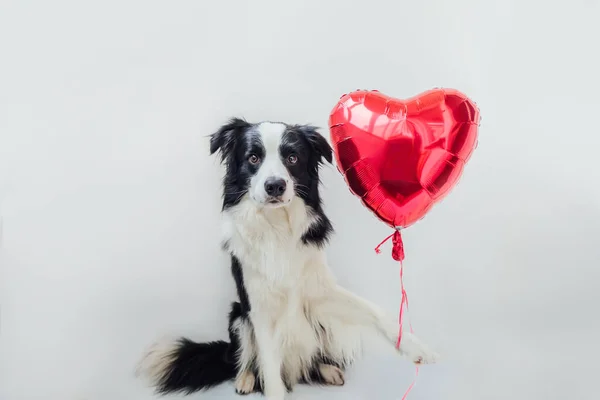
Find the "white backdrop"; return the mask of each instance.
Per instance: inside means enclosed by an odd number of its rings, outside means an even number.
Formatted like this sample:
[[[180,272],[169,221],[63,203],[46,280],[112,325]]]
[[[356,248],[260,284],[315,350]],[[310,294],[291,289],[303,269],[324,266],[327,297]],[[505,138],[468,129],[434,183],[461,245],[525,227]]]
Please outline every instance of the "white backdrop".
[[[137,400],[153,398],[150,390],[132,375],[135,363],[148,343],[166,334],[183,334],[198,340],[226,338],[226,311],[235,294],[226,257],[219,251],[218,236],[220,166],[208,153],[207,136],[230,116],[317,124],[326,128],[329,111],[342,94],[358,88],[370,88],[405,98],[438,86],[460,88],[480,105],[482,116],[479,145],[456,189],[422,221],[405,232],[407,285],[415,331],[445,356],[442,363],[424,368],[410,399],[597,399],[600,255],[600,170],[597,159],[600,83],[598,49],[600,5],[598,0],[555,2],[536,0],[479,1],[475,0],[265,1],[46,1],[2,0],[0,10],[0,216],[2,220],[0,286],[0,400]],[[350,194],[336,169],[328,166],[323,173],[326,207],[338,230],[328,255],[339,280],[346,286],[395,313],[399,304],[398,267],[386,251],[377,257],[372,248],[390,232]],[[362,360],[348,372],[345,388],[298,388],[290,399],[399,399],[412,378],[413,368],[375,339]],[[189,399],[236,399],[230,384]]]

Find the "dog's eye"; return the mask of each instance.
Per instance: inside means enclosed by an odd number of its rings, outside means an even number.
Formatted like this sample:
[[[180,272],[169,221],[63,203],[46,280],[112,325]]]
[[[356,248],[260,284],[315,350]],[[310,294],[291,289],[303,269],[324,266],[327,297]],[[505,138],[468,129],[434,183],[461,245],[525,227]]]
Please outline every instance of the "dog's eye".
[[[289,164],[296,164],[298,160],[298,158],[297,156],[292,154],[288,156],[287,160]]]
[[[248,159],[249,162],[254,165],[258,164],[260,162],[260,158],[257,155],[253,154],[249,156]]]

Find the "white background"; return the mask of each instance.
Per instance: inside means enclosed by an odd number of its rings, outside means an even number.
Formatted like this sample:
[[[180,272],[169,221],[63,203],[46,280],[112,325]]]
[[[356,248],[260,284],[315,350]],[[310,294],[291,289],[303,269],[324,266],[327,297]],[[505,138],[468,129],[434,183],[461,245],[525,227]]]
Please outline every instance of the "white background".
[[[442,363],[424,368],[410,399],[597,399],[600,255],[600,169],[597,162],[598,140],[600,4],[598,0],[546,1],[541,0],[235,1],[1,1],[0,14],[0,215],[2,219],[1,268],[0,400],[137,400],[153,398],[150,390],[133,376],[134,365],[148,344],[166,334],[182,334],[198,340],[226,338],[226,312],[235,295],[227,261],[218,246],[221,168],[208,154],[207,136],[231,116],[315,124],[327,128],[327,115],[341,94],[359,88],[370,88],[404,98],[434,87],[455,87],[477,101],[482,115],[479,145],[456,189],[424,219],[405,232],[407,286],[415,331],[445,356]],[[327,253],[340,283],[395,313],[399,303],[398,266],[389,255],[389,247],[378,257],[372,250],[390,231],[352,196],[334,167],[325,168],[323,196],[338,232]],[[360,362],[348,371],[345,388],[298,388],[290,399],[399,399],[411,380],[414,368],[375,339]],[[229,384],[189,399],[234,399],[233,387]]]

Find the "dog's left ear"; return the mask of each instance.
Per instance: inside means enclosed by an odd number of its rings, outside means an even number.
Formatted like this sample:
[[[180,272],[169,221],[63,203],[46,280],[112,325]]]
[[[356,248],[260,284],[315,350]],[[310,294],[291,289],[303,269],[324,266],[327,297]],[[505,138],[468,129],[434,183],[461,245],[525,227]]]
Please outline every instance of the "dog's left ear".
[[[299,126],[298,129],[306,139],[315,152],[320,158],[320,162],[324,158],[327,162],[332,163],[333,159],[333,155],[331,147],[325,138],[318,132],[318,128],[308,125]]]

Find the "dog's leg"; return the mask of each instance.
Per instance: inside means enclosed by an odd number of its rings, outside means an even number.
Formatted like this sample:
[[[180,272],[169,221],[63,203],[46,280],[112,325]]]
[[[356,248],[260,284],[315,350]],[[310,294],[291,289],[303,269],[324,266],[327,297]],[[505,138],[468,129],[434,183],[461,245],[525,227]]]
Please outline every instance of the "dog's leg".
[[[341,287],[337,286],[329,296],[319,305],[319,313],[336,317],[343,321],[344,323],[374,327],[390,341],[395,347],[399,332],[399,325],[394,318],[388,316],[381,310],[377,306]],[[401,354],[407,357],[410,361],[420,364],[434,363],[439,356],[422,343],[415,335],[409,332],[403,332],[401,344],[399,350]]]
[[[283,400],[286,392],[286,388],[282,378],[281,370],[282,366],[282,357],[278,343],[278,339],[275,334],[273,327],[273,323],[259,312],[251,311],[251,318],[258,349],[258,355],[259,369],[265,396],[267,400]]]
[[[235,335],[236,333],[239,345],[237,357],[238,371],[235,380],[235,385],[236,393],[244,395],[255,391],[256,377],[252,369],[252,365],[256,358],[256,350],[252,328],[248,320],[238,318],[234,323]]]

